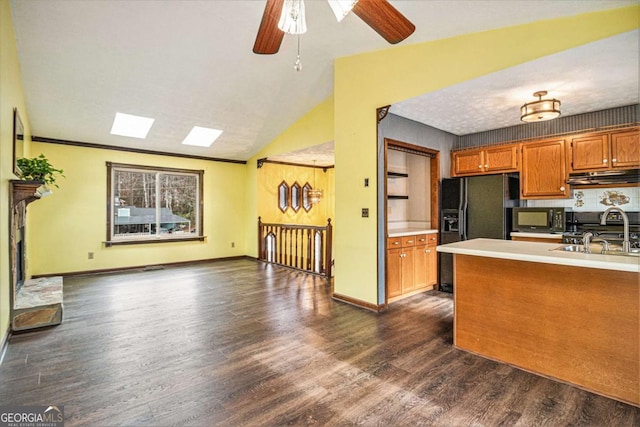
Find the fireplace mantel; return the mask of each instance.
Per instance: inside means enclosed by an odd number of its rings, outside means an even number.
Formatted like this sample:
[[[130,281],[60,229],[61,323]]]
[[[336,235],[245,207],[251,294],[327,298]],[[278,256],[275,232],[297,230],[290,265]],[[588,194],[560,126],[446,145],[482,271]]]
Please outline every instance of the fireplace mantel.
[[[14,207],[24,200],[25,202],[25,206],[30,203],[41,198],[41,197],[36,190],[44,184],[44,181],[18,180],[11,180],[12,194],[12,202]]]

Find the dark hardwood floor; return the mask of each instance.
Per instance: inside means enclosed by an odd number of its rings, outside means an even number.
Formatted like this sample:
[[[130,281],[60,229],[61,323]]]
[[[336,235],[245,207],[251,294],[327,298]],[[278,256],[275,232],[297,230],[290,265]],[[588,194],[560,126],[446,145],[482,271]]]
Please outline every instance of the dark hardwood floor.
[[[338,425],[551,426],[578,425],[603,426],[640,426],[640,409],[452,348],[452,296],[433,291],[393,304],[387,313],[377,314],[329,299],[331,285],[321,278],[248,260],[236,260],[160,270],[65,278],[65,316],[62,326],[13,336],[0,371],[0,405],[64,405],[66,426],[160,426],[175,425],[220,426]]]

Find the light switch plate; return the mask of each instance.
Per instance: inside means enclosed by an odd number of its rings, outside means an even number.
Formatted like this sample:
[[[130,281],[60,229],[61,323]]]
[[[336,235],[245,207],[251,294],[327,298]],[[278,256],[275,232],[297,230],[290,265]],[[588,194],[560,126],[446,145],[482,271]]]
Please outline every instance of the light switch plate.
[[[369,217],[369,209],[367,208],[362,208],[362,217],[366,218]]]

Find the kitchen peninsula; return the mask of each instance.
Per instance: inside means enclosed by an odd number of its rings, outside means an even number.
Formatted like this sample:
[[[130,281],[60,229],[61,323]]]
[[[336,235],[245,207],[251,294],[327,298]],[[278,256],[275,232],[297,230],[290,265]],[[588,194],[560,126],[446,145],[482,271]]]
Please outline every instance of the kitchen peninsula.
[[[548,377],[566,382],[596,393],[638,406],[640,402],[640,314],[639,257],[556,251],[560,244],[486,239],[475,239],[438,246],[437,251],[454,254],[454,345],[459,348]]]

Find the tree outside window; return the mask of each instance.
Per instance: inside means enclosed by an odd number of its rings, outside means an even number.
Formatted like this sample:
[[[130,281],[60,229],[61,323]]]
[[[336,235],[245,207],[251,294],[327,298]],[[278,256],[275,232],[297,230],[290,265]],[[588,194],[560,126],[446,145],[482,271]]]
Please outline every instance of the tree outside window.
[[[146,167],[142,166],[118,164],[108,162],[108,229],[107,244],[136,243],[178,240],[204,239],[202,232],[202,181],[203,171]]]

